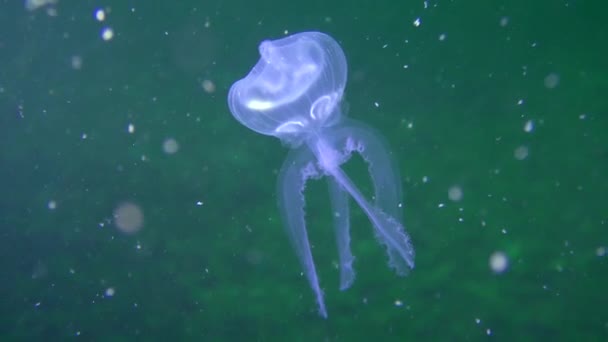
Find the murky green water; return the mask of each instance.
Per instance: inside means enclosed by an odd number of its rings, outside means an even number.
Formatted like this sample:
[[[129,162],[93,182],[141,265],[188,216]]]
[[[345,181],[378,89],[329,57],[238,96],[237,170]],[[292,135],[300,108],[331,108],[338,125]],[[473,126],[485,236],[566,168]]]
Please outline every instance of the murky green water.
[[[607,26],[600,14],[607,9],[597,2],[488,2],[312,1],[289,3],[275,1],[81,2],[63,0],[28,11],[22,1],[0,1],[0,335],[3,340],[81,340],[312,341],[398,341],[525,340],[604,341],[608,340],[608,309],[605,303],[608,265],[608,109]],[[347,292],[338,291],[337,255],[325,182],[312,182],[307,190],[310,237],[330,316],[327,321],[318,317],[313,296],[279,220],[275,191],[277,172],[288,151],[277,140],[251,132],[232,118],[226,104],[227,88],[257,62],[259,41],[305,30],[320,30],[339,40],[349,61],[348,114],[383,131],[402,173],[406,198],[405,221],[417,251],[417,266],[407,278],[394,276],[363,212],[353,209],[353,249],[358,279]],[[365,190],[365,168],[359,160],[349,167]],[[502,273],[491,269],[492,256],[507,262]],[[103,8],[105,17],[94,15]]]

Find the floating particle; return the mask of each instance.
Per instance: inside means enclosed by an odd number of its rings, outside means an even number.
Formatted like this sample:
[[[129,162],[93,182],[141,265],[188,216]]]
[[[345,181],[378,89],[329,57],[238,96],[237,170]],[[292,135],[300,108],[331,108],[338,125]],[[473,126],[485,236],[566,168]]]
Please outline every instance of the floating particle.
[[[97,21],[102,22],[105,20],[106,16],[106,14],[104,10],[102,9],[97,9],[94,14]]]
[[[456,202],[462,200],[463,196],[463,192],[461,187],[457,185],[454,185],[448,189],[448,198],[453,201]]]
[[[57,3],[57,0],[26,0],[25,3],[25,7],[28,11],[32,11],[44,6],[48,5],[52,5]]]
[[[524,131],[527,133],[529,133],[533,131],[534,127],[534,122],[532,120],[528,120],[525,124],[524,127]]]
[[[495,251],[490,255],[489,264],[490,268],[493,272],[498,274],[502,273],[506,271],[509,265],[509,261],[508,258],[504,252],[500,251]]]
[[[444,33],[443,33],[439,35],[439,41],[444,41],[447,37],[448,36]]]
[[[50,200],[47,204],[48,209],[51,210],[55,210],[57,207],[57,202],[54,200]]]
[[[105,297],[113,297],[115,293],[115,289],[112,287],[110,287],[106,289],[104,293],[105,295]]]
[[[544,79],[544,84],[546,88],[551,89],[552,89],[558,86],[560,81],[560,76],[556,73],[549,73]]]
[[[527,146],[522,146],[524,145],[517,147],[514,151],[514,155],[515,159],[519,160],[523,160],[527,158],[529,154],[529,150]]]
[[[202,83],[202,87],[205,92],[210,94],[215,92],[216,88],[215,83],[210,80],[204,80]]]
[[[112,28],[106,27],[107,28],[103,28],[101,32],[101,36],[104,41],[108,41],[113,39],[112,38],[114,37],[114,32]]]
[[[82,67],[83,61],[81,56],[76,55],[71,57],[71,65],[72,69],[76,70],[80,70]]]
[[[135,131],[135,127],[131,122],[128,126],[128,130],[127,128],[128,133],[133,134]]]
[[[501,17],[500,21],[499,22],[500,26],[502,27],[506,27],[509,23],[509,17]]]
[[[179,149],[179,145],[177,141],[175,139],[171,138],[167,138],[163,143],[163,151],[167,154],[175,154]]]
[[[421,24],[421,20],[420,18],[416,18],[413,22],[413,24],[415,27],[419,27]]]
[[[138,232],[143,226],[144,221],[144,217],[142,209],[136,204],[131,202],[124,202],[119,205],[113,212],[114,222],[118,229],[126,233],[131,234]]]

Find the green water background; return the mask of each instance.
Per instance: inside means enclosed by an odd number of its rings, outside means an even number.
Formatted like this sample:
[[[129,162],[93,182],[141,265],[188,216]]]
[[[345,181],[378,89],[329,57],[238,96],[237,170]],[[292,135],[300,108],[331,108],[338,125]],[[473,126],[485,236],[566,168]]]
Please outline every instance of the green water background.
[[[28,11],[20,0],[0,2],[0,333],[2,340],[50,340],[341,341],[409,341],[518,340],[607,341],[608,337],[607,256],[608,82],[606,5],[598,1],[219,1],[65,1]],[[417,252],[417,266],[408,277],[399,278],[388,268],[386,256],[363,213],[353,208],[352,241],[357,278],[351,290],[338,291],[337,256],[325,183],[313,181],[307,190],[309,234],[329,313],[327,321],[317,315],[314,299],[279,220],[275,194],[277,173],[288,150],[276,139],[254,133],[234,120],[226,105],[227,88],[258,61],[257,46],[261,40],[313,29],[331,34],[344,48],[350,67],[346,98],[349,115],[379,129],[391,146],[404,183],[406,225]],[[124,234],[115,227],[113,213],[125,200],[138,205],[144,213],[144,227],[135,234]],[[510,265],[503,274],[494,274],[488,263],[494,251],[506,254]],[[348,169],[366,192],[370,188],[362,161],[356,159]],[[167,155],[161,146],[169,138],[179,143],[179,152]],[[114,39],[104,42],[100,33],[105,26],[114,29]],[[462,189],[461,201],[449,200],[448,189]],[[106,21],[95,21],[94,11],[105,7]],[[206,92],[201,85],[206,79],[215,85],[215,92]],[[528,151],[523,161],[514,157],[515,151]],[[74,58],[83,60],[81,69],[72,67]]]

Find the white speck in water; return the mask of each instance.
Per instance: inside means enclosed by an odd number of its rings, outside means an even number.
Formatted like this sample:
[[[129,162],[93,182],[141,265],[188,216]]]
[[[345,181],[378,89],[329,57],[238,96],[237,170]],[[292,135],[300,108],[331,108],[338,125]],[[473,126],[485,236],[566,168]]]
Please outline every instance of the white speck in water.
[[[104,41],[107,41],[112,40],[113,36],[114,38],[114,33],[113,29],[109,27],[106,27],[102,29],[101,36]]]
[[[202,206],[204,203],[201,201],[197,201],[196,204],[198,206]]]
[[[135,131],[135,127],[131,122],[128,126],[128,130],[127,128],[128,133],[133,134]]]
[[[527,133],[531,133],[533,131],[534,127],[534,122],[532,120],[528,120],[525,124],[524,127],[524,131]]]
[[[527,158],[529,154],[529,150],[527,146],[522,146],[524,145],[517,147],[514,151],[514,155],[515,159],[519,160],[523,160]]]
[[[425,183],[427,183],[429,181],[429,177],[427,176],[423,176],[422,178],[422,182]]]
[[[215,92],[216,88],[216,87],[213,81],[209,80],[205,79],[207,80],[203,80],[202,85],[203,90],[207,93],[210,94]]]
[[[500,251],[494,251],[490,256],[489,261],[489,265],[491,269],[493,272],[498,274],[502,273],[506,271],[509,265],[509,261],[507,256],[504,252]]]
[[[142,210],[137,204],[130,202],[125,202],[117,206],[113,212],[114,222],[118,229],[124,233],[133,234],[139,231],[143,227],[144,219],[144,215]]]
[[[81,56],[75,55],[71,57],[71,65],[72,69],[76,70],[80,70],[82,67],[83,61]]]
[[[519,99],[517,102],[518,105],[522,105],[524,102],[524,100],[523,99]]]
[[[605,256],[606,254],[606,247],[602,246],[601,246],[596,249],[596,256],[601,257]]]
[[[549,73],[544,79],[544,83],[545,87],[549,89],[553,89],[559,85],[560,80],[560,76],[556,73]]]
[[[104,295],[105,293],[105,297],[113,297],[115,293],[115,289],[112,287],[110,287],[106,289]]]
[[[443,33],[439,35],[439,41],[444,41],[447,37],[448,36],[444,33]]]
[[[380,106],[378,102],[374,102],[374,106],[377,108]]]
[[[106,16],[105,11],[102,9],[97,9],[94,14],[95,14],[95,19],[100,22],[103,22],[105,20]]]
[[[397,307],[399,307],[403,306],[403,302],[400,300],[398,299],[394,301],[394,305]]]
[[[488,336],[492,335],[492,332],[490,328],[488,328],[487,330],[486,328],[486,333]]]
[[[480,324],[481,323],[481,319],[479,318],[475,318],[475,322],[476,324]]]
[[[502,27],[506,27],[509,23],[509,17],[501,17],[500,21],[499,22],[500,26]]]
[[[163,151],[167,154],[175,154],[179,149],[179,145],[177,141],[175,139],[171,138],[167,138],[163,143]]]
[[[416,18],[413,22],[413,24],[415,27],[419,27],[421,24],[421,20],[420,18]]]
[[[408,69],[409,67],[410,66],[406,64],[404,65],[403,66],[404,69]]]
[[[457,202],[463,199],[463,192],[461,187],[457,185],[454,185],[448,189],[448,198],[452,201]]]
[[[586,118],[586,114],[580,114],[579,117],[580,120],[585,120]]]
[[[51,210],[55,210],[57,207],[57,202],[54,200],[50,200],[47,204],[48,209]]]
[[[26,0],[25,3],[25,7],[28,11],[32,11],[44,6],[56,4],[58,0]]]
[[[446,206],[445,205],[444,203],[439,203],[438,206],[438,208],[442,208]]]

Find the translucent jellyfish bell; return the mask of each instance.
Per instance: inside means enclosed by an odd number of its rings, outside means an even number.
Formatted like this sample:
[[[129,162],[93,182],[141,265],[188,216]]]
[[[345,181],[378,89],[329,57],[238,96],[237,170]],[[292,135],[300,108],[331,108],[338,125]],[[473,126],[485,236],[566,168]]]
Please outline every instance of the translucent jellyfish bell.
[[[327,35],[319,32],[306,32],[273,41],[265,41],[260,44],[259,49],[261,58],[247,76],[233,84],[228,95],[228,101],[230,109],[236,119],[249,128],[259,133],[274,136],[293,145],[298,145],[312,132],[321,127],[334,125],[340,118],[339,104],[343,94],[347,77],[347,64],[343,51],[334,39]]]

